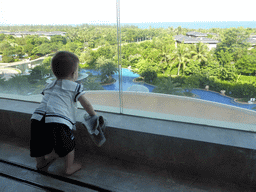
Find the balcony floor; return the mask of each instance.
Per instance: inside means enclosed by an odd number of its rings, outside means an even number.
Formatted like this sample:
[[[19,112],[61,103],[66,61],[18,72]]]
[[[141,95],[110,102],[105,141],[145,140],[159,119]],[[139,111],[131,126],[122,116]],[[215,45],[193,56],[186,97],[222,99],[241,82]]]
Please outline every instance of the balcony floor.
[[[222,192],[252,192],[256,189],[248,186],[243,186],[210,178],[204,178],[196,176],[186,175],[174,170],[170,171],[162,169],[159,169],[143,165],[136,165],[128,162],[97,155],[77,153],[76,160],[82,162],[83,166],[82,170],[69,177],[75,180],[93,185],[112,191],[125,191],[123,192],[132,191],[148,191],[146,192],[154,191],[158,192],[163,191],[206,192],[211,192],[215,191]],[[30,168],[35,169],[36,164],[35,159],[31,158],[29,154],[29,144],[22,142],[16,138],[10,138],[2,136],[0,140],[0,159],[23,165]],[[1,191],[44,191],[46,190],[36,189],[4,177],[0,176],[0,187]],[[56,175],[63,176],[64,159],[58,159],[49,169],[49,173]],[[38,174],[36,180],[45,180],[44,175]],[[67,189],[71,186],[61,186]],[[50,182],[52,178],[48,177],[48,181]],[[21,172],[27,173],[25,170]],[[95,190],[87,190],[91,192]]]

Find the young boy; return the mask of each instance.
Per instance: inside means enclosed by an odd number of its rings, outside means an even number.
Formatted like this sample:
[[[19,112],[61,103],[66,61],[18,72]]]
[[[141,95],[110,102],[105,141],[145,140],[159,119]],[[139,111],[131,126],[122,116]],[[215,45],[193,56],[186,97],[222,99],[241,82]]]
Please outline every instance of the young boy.
[[[43,98],[38,108],[36,109],[31,118],[31,130],[30,153],[30,157],[36,157],[37,165],[37,169],[43,171],[47,171],[49,166],[59,157],[65,157],[65,174],[70,175],[81,169],[82,165],[78,163],[74,163],[74,152],[75,144],[74,137],[71,130],[75,128],[75,121],[76,103],[78,100],[91,117],[96,114],[92,106],[84,95],[83,86],[75,82],[78,77],[78,69],[79,59],[75,54],[65,51],[60,51],[55,54],[51,62],[51,67],[53,72],[57,79],[46,86],[42,93],[43,94]]]

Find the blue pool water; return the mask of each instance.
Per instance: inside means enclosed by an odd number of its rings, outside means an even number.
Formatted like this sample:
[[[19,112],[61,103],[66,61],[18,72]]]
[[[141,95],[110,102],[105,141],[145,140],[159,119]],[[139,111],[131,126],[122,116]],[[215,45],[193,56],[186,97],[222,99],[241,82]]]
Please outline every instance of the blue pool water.
[[[209,91],[201,90],[197,89],[193,89],[191,92],[199,96],[199,98],[204,100],[216,102],[230,105],[238,107],[240,107],[248,109],[253,109],[251,108],[256,107],[256,104],[241,104],[234,102],[234,99],[226,96],[223,96],[218,93],[213,92]]]
[[[240,104],[233,101],[235,100],[231,98],[226,96],[223,96],[218,93],[213,92],[209,91],[201,90],[197,89],[193,89],[192,92],[192,93],[196,94],[199,98],[204,100],[216,102],[243,108],[250,109],[256,107],[256,104]],[[132,80],[140,76],[137,74],[132,72],[131,70],[123,68],[122,70],[122,74],[123,78],[122,77],[123,84],[122,82],[123,87],[123,91],[127,91],[128,87],[133,86],[131,85],[136,85],[139,83],[134,83]],[[110,85],[103,86],[104,89],[107,90],[112,90],[119,91],[119,78],[118,74],[113,75],[113,77],[117,80],[114,84]],[[98,75],[100,73],[99,72],[91,70],[83,70],[80,72],[90,72],[94,75]],[[147,84],[141,84],[145,86],[149,89],[149,92],[152,92],[154,88],[155,87]]]
[[[134,74],[131,70],[124,68],[122,68],[122,81],[123,91],[127,91],[127,89],[133,85],[138,85],[138,83],[134,83],[133,80],[134,79],[138,77],[139,77],[139,75],[135,73]],[[113,77],[114,79],[115,77],[116,81],[114,84],[102,86],[106,90],[112,90],[119,91],[119,77],[118,73],[114,74]],[[141,84],[149,89],[149,92],[152,92],[154,88],[154,86],[149,85],[142,83]],[[90,72],[94,75],[98,75],[99,73],[99,72],[91,70],[83,70],[80,72]]]

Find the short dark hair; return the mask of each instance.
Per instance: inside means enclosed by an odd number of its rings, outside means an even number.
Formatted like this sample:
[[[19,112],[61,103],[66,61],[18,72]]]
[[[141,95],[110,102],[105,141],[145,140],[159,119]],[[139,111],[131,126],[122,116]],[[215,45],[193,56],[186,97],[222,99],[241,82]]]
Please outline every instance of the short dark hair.
[[[51,67],[54,74],[58,79],[65,78],[67,77],[75,71],[77,67],[79,62],[79,58],[74,54],[70,52],[66,51],[58,51],[53,57],[51,63]]]

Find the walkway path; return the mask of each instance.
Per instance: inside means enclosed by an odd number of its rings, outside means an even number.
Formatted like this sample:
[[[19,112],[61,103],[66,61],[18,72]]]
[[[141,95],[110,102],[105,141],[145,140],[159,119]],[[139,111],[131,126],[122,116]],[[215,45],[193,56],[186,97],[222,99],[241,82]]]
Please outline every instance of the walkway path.
[[[25,60],[16,62],[8,63],[0,63],[0,68],[8,67],[13,66],[19,65],[22,64],[30,64],[32,62],[44,59],[49,56],[48,55],[48,54],[44,56],[36,59],[34,60],[27,60],[29,59]]]

